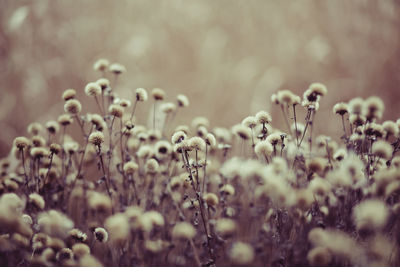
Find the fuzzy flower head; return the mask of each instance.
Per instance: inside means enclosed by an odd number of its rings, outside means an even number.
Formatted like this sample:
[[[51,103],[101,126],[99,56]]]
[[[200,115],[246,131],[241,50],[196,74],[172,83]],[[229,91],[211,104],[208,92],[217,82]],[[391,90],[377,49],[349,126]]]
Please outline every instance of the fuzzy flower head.
[[[81,103],[77,100],[76,99],[72,99],[67,101],[66,102],[64,105],[64,111],[72,115],[76,115],[81,112],[82,107]]]
[[[375,119],[379,119],[382,117],[384,109],[384,104],[381,98],[380,98],[376,96],[372,96],[368,98],[367,98],[364,103],[364,107],[366,114],[367,120],[370,121],[374,121]]]
[[[109,106],[109,113],[113,116],[118,117],[116,118],[121,118],[123,115],[124,111],[123,107],[119,106],[121,105],[115,104],[113,104]]]
[[[254,150],[256,154],[259,158],[266,158],[271,155],[273,151],[273,147],[271,143],[265,140],[263,141],[259,141],[255,146]]]
[[[30,144],[30,142],[28,138],[24,137],[18,137],[14,139],[14,145],[17,149],[21,150],[27,148]]]
[[[192,224],[185,222],[178,222],[174,227],[172,231],[172,237],[175,239],[187,239],[189,240],[194,238],[196,234],[196,231]]]
[[[68,89],[64,91],[62,95],[62,98],[66,101],[70,100],[75,98],[76,94],[76,91],[73,89]]]
[[[163,90],[159,88],[154,88],[151,93],[153,98],[155,99],[153,100],[160,101],[164,100],[165,96],[165,94],[164,90]]]
[[[365,230],[377,230],[382,229],[385,225],[387,221],[389,215],[389,211],[385,203],[379,200],[375,199],[368,199],[370,200],[365,200],[360,203],[354,207],[353,212],[353,219],[357,229],[362,231]]]
[[[103,72],[106,71],[110,63],[109,62],[107,59],[102,58],[100,59],[99,59],[94,63],[93,68],[94,70]]]
[[[104,141],[104,134],[102,132],[98,131],[91,133],[89,137],[89,142],[94,145],[97,146],[101,146],[101,145]]]
[[[93,96],[93,97],[101,95],[102,90],[99,84],[94,82],[89,82],[85,87],[85,94],[88,96]]]
[[[372,144],[372,153],[377,156],[384,159],[390,159],[390,156],[391,158],[393,152],[393,148],[390,144],[385,141],[381,140],[379,140]]]
[[[125,66],[122,65],[118,63],[114,63],[109,66],[109,71],[114,74],[117,75],[121,74],[125,72],[126,72],[126,70]]]
[[[57,120],[60,125],[63,126],[67,126],[73,123],[73,121],[72,117],[68,114],[61,114],[58,118]]]
[[[160,107],[161,111],[166,114],[169,114],[175,111],[176,109],[176,105],[173,103],[169,102],[167,103],[163,103]]]
[[[241,139],[244,140],[249,140],[251,138],[252,134],[251,129],[241,124],[238,124],[232,127],[232,132]]]
[[[187,98],[188,97],[182,94],[178,94],[180,95],[177,95],[177,99],[178,107],[188,107],[189,105],[189,99]]]
[[[318,102],[321,96],[323,96],[327,94],[327,89],[325,85],[321,83],[312,83],[309,87],[304,93],[303,95],[303,99],[310,102]]]
[[[333,112],[334,114],[338,114],[342,116],[347,113],[348,113],[348,105],[345,103],[341,102],[336,104],[335,104],[333,108]]]
[[[257,121],[256,117],[252,116],[249,116],[244,119],[243,119],[242,123],[243,125],[252,129],[257,125]]]
[[[97,84],[99,85],[102,91],[103,91],[110,87],[110,81],[108,79],[104,78],[101,78],[97,80],[96,83]]]
[[[301,101],[300,97],[295,95],[292,91],[288,90],[281,90],[277,92],[276,96],[278,100],[280,103],[284,103],[289,106],[296,105],[300,103]]]
[[[202,138],[198,137],[193,137],[188,140],[189,144],[189,145],[192,149],[197,150],[204,151],[205,149],[206,144],[204,140]]]
[[[236,241],[232,246],[232,247],[229,252],[229,258],[231,259],[232,263],[239,265],[245,265],[249,266],[253,261],[255,256],[254,250],[249,244],[242,242]]]
[[[108,233],[105,229],[101,227],[98,227],[94,229],[94,235],[97,241],[102,243],[106,243],[108,240]]]
[[[176,144],[181,142],[187,138],[187,136],[185,132],[180,130],[178,131],[177,131],[172,135],[171,140],[172,144]]]
[[[143,88],[137,88],[135,92],[136,98],[136,100],[140,102],[144,102],[147,101],[148,97],[147,90]]]
[[[259,111],[255,116],[258,122],[258,123],[262,124],[266,124],[271,122],[272,121],[272,117],[271,116],[268,112],[264,111]]]
[[[59,126],[58,122],[56,121],[51,120],[51,121],[46,122],[45,126],[47,130],[50,134],[56,134],[59,130],[60,127]]]
[[[124,173],[128,175],[134,174],[138,169],[138,165],[135,163],[137,162],[129,161],[125,163],[123,167]]]

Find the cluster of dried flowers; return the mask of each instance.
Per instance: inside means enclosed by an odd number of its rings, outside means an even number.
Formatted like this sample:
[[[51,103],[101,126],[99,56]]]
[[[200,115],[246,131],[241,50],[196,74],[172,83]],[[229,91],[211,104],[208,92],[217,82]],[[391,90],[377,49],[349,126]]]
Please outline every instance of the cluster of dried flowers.
[[[96,62],[94,68],[103,74],[101,79],[87,84],[84,90],[88,98],[81,102],[72,88],[63,92],[64,112],[56,121],[48,121],[44,126],[36,122],[29,124],[26,137],[16,137],[10,156],[1,160],[0,209],[0,262],[12,266],[183,266],[191,264],[199,266],[350,266],[395,266],[400,264],[398,249],[400,240],[400,157],[395,154],[400,149],[399,128],[400,120],[379,123],[385,105],[376,97],[352,99],[349,103],[338,103],[332,109],[342,119],[336,123],[344,129],[340,144],[327,136],[313,136],[313,122],[327,89],[322,83],[312,83],[302,98],[285,89],[278,92],[270,99],[281,108],[286,124],[286,131],[273,127],[270,113],[261,111],[229,129],[218,127],[211,128],[208,118],[197,117],[190,124],[173,127],[175,115],[190,104],[187,97],[179,94],[174,102],[166,102],[165,92],[158,88],[152,90],[149,97],[146,89],[137,88],[132,99],[119,98],[106,77],[111,73],[115,81],[126,68],[103,59]],[[145,105],[150,101],[148,128],[135,117],[135,111]],[[97,113],[83,113],[83,102],[95,101]],[[305,114],[305,120],[299,119],[299,110]]]

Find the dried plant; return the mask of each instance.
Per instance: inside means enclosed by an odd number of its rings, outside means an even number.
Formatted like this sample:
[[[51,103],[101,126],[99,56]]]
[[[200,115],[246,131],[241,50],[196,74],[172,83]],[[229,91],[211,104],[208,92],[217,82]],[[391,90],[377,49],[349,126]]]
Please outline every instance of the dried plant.
[[[194,117],[190,127],[174,119],[180,108],[189,108],[189,99],[184,95],[177,95],[175,103],[165,102],[168,96],[161,88],[152,89],[153,101],[147,102],[147,89],[139,88],[127,98],[116,97],[115,87],[118,77],[127,70],[120,64],[110,65],[104,58],[94,63],[94,69],[100,71],[103,78],[87,84],[84,90],[87,96],[78,101],[75,89],[67,89],[63,94],[65,114],[59,115],[57,121],[48,121],[44,127],[36,122],[28,125],[26,136],[16,137],[9,156],[1,159],[0,210],[0,260],[3,266],[183,266],[192,265],[200,266],[398,266],[400,262],[399,246],[400,226],[400,157],[396,155],[400,149],[399,120],[380,122],[385,106],[378,97],[358,98],[333,106],[333,113],[338,115],[337,127],[342,128],[343,135],[336,137],[312,134],[316,118],[328,90],[322,83],[312,83],[301,97],[288,90],[277,91],[271,98],[284,115],[284,128],[273,124],[269,113],[264,111],[248,116],[230,129],[210,126],[212,121],[204,117]],[[95,99],[97,112],[87,110],[86,103]],[[147,108],[148,118],[136,116],[134,111]]]

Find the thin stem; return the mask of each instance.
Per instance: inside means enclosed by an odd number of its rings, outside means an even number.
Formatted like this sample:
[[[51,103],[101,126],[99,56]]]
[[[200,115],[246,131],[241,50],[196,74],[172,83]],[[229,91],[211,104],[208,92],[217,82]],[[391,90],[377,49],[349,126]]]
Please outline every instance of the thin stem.
[[[113,146],[112,143],[112,130],[115,119],[115,116],[113,116],[109,129],[109,139],[110,137],[109,144],[109,150],[107,154],[108,154],[108,166],[107,177],[110,178],[110,167],[112,155]]]
[[[344,136],[347,140],[347,135],[345,127],[344,117],[344,113],[343,115],[341,115],[342,124],[344,135]]]
[[[132,112],[130,118],[131,123],[136,109],[137,103],[138,102],[137,97],[134,103]]]
[[[284,118],[285,123],[288,129],[288,133],[291,134],[291,131],[289,122],[286,114],[285,109],[283,104],[279,105],[281,106],[282,113]]]
[[[65,163],[64,161],[65,157],[65,153],[64,144],[66,129],[66,126],[63,126],[63,130],[61,140],[62,149],[61,153],[62,153],[61,157],[62,161],[61,176],[62,178],[63,176],[64,171],[65,167]]]
[[[89,132],[89,133],[86,138],[85,147],[84,145],[83,153],[81,157],[78,169],[78,172],[76,177],[78,178],[80,175],[82,168],[84,158],[84,154],[85,155],[88,144],[88,138],[90,137],[88,137],[91,133],[93,129],[93,124]]]
[[[312,111],[313,110],[309,109],[306,116],[305,121],[306,121],[306,125],[300,141],[298,145],[298,147],[300,147],[307,131],[310,120],[310,118]]]
[[[25,158],[23,148],[21,148],[20,151],[21,154],[23,167],[24,171],[25,181],[25,185],[27,186],[29,181],[28,180],[28,176],[26,171],[25,162]]]
[[[44,184],[45,184],[47,179],[49,175],[50,170],[52,166],[54,153],[51,153],[50,156],[50,161],[49,166],[47,170],[46,175],[44,179]]]
[[[251,130],[251,134],[252,146],[253,149],[255,147],[254,138],[254,131],[252,126]]]
[[[314,122],[315,112],[312,112],[311,120],[309,124],[310,124],[310,138],[309,136],[310,140],[309,138],[310,148],[310,154],[311,156],[312,148],[312,139],[313,127],[314,123],[312,122]]]
[[[84,129],[83,124],[80,119],[78,115],[76,115],[74,116],[78,123],[82,132],[83,136],[85,136],[86,135]]]
[[[197,190],[199,190],[199,178],[198,163],[198,151],[196,148],[195,153],[195,162],[196,176]]]
[[[296,145],[298,146],[299,141],[298,138],[298,130],[297,123],[296,110],[296,106],[297,105],[293,104],[293,111],[295,126],[296,134],[295,132],[296,140]]]
[[[105,181],[106,190],[110,198],[110,199],[112,203],[112,196],[109,187],[108,181],[108,177],[106,175],[106,171],[105,171],[103,158],[101,152],[101,145],[98,145],[98,149],[97,153],[99,157],[100,161],[100,163],[103,174]],[[112,214],[114,214],[114,208],[112,204]]]
[[[205,157],[204,172],[203,170],[204,174],[202,186],[202,193],[204,193],[205,186],[206,174],[207,161],[208,153],[208,144],[206,143],[205,153]]]
[[[155,100],[153,107],[153,130],[155,130],[155,119],[156,115],[155,117],[156,112],[156,108],[157,100]]]
[[[104,95],[104,91],[103,89],[101,94],[102,108],[105,113],[105,106]],[[103,115],[104,117],[104,112]]]
[[[197,200],[199,203],[199,207],[200,213],[202,220],[205,233],[207,237],[207,243],[209,256],[211,257],[214,262],[215,260],[215,258],[213,253],[212,250],[210,241],[211,237],[209,236],[204,213],[203,208],[204,203],[200,192],[197,192],[194,184],[192,172],[190,167],[188,158],[187,151],[184,151],[184,152],[186,160],[186,163],[184,157],[183,159],[190,178],[193,189],[196,195]]]
[[[104,111],[102,109],[98,99],[97,96],[94,96],[96,103],[99,109],[101,114],[104,115]]]
[[[125,162],[124,150],[123,145],[123,138],[124,132],[122,132],[123,128],[122,120],[120,120],[120,129],[121,127],[120,141],[119,139],[120,143],[121,157],[122,165],[122,167]]]

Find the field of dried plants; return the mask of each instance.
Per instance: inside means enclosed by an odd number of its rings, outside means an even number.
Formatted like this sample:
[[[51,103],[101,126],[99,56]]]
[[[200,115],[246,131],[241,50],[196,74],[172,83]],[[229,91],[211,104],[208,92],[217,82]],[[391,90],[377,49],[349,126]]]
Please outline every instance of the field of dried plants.
[[[394,1],[359,0],[338,2],[305,1],[175,1],[154,3],[150,1],[83,1],[79,7],[60,1],[0,1],[0,128],[0,266],[391,266],[400,266],[400,118],[397,103],[400,80],[400,6]]]

